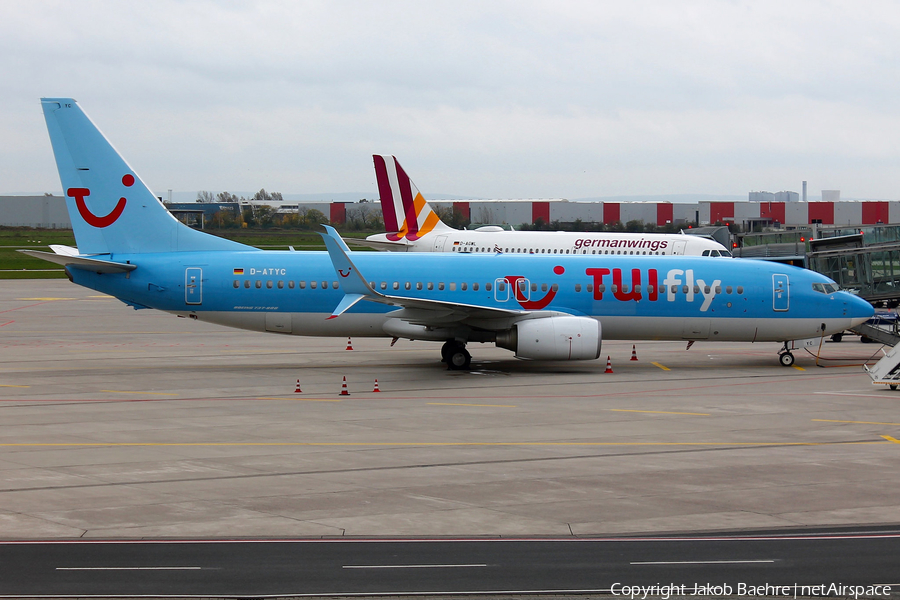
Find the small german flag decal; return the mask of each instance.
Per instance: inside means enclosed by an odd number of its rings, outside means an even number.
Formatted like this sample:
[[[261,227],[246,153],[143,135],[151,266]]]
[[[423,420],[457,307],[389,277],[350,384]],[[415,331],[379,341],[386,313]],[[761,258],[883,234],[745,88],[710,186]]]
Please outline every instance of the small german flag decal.
[[[244,269],[242,268],[234,268],[233,270],[233,274],[236,275],[243,275],[244,273]]]

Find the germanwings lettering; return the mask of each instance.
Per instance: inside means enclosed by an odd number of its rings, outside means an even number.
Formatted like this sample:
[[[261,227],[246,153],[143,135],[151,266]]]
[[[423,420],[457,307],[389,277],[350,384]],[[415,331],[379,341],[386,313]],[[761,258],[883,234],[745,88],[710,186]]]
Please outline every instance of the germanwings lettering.
[[[589,248],[593,247],[616,248],[639,248],[655,251],[668,248],[668,240],[652,240],[642,239],[636,240],[614,239],[597,239],[583,238],[575,241],[574,245],[575,249]]]

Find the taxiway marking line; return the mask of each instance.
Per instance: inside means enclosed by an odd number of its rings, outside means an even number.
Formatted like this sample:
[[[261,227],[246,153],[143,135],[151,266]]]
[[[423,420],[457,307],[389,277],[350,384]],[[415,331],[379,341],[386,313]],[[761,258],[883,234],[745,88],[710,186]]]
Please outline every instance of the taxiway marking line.
[[[900,426],[900,423],[884,422],[874,422],[854,421],[834,420],[812,419],[812,421],[817,422],[847,423],[866,424],[889,425]]]
[[[443,406],[458,406],[481,407],[508,407],[513,408],[518,406],[514,405],[505,405],[483,404],[455,403],[437,403],[434,402],[426,404],[430,405]]]
[[[624,409],[609,409],[607,410],[618,412],[630,412],[641,413],[664,414],[684,415],[703,416],[711,416],[711,414],[703,413],[678,412],[662,411],[638,410]]]
[[[892,443],[899,444],[900,444],[900,440],[897,439],[890,436],[884,435],[880,436]]]
[[[0,387],[7,388],[29,388],[32,386],[22,385],[0,385]]]
[[[767,559],[763,560],[720,560],[698,561],[651,561],[631,562],[630,565],[689,565],[712,564],[747,564],[770,563],[777,562],[774,560]]]
[[[886,440],[835,442],[89,442],[19,443],[0,443],[0,447],[8,448],[13,447],[492,447],[631,447],[766,447],[860,445],[895,443],[900,442],[888,436],[879,436]]]
[[[139,391],[132,391],[110,390],[99,390],[103,393],[126,394],[141,394],[146,395],[169,396],[176,396],[179,394],[171,393],[159,393]]]
[[[0,313],[5,313],[20,310],[37,306],[38,306],[44,303],[43,302],[39,302],[39,303],[23,306],[5,310],[0,311]]]
[[[803,368],[796,365],[792,365],[793,367],[794,368],[800,371],[804,371],[807,370]]]
[[[341,402],[341,399],[331,399],[313,398],[291,397],[260,397],[256,399],[263,400],[289,400],[296,401],[319,402]]]
[[[14,320],[11,320],[4,323],[0,324],[0,328],[1,327],[11,324],[15,322]]]
[[[671,369],[657,362],[652,362],[653,365],[665,371],[670,371]]]
[[[56,567],[55,570],[60,571],[140,571],[163,570],[201,570],[201,567],[197,566],[160,566],[158,567]]]
[[[343,565],[342,569],[406,569],[429,568],[480,568],[487,567],[487,564],[482,563],[480,564],[419,564],[397,565]]]
[[[838,392],[813,392],[814,394],[825,395],[849,396],[854,397],[868,397],[879,398],[883,399],[893,397],[893,396],[884,395],[864,394],[860,393]]]

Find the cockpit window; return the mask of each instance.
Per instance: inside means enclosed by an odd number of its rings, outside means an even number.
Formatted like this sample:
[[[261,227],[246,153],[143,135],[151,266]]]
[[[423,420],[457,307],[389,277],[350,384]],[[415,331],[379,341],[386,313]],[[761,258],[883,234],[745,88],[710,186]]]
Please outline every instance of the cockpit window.
[[[825,294],[829,294],[834,293],[840,291],[839,286],[835,283],[813,283],[812,286],[813,290]]]

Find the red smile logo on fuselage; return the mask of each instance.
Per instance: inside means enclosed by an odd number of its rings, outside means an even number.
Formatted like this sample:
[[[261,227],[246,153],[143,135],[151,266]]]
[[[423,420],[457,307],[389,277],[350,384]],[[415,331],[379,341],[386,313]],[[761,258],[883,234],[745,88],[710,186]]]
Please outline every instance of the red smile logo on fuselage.
[[[533,301],[529,300],[520,286],[519,282],[525,278],[522,276],[506,276],[505,278],[512,289],[515,300],[526,310],[542,310],[552,302],[555,297],[557,289],[552,286],[542,299]],[[556,266],[553,270],[555,274],[562,275],[565,271],[564,267],[560,266]]]
[[[87,188],[69,188],[66,192],[67,196],[74,198],[80,215],[89,225],[99,228],[104,228],[113,224],[121,215],[124,210],[127,200],[122,196],[112,211],[108,214],[104,216],[97,216],[90,211],[87,206],[84,198],[90,195],[90,190]],[[122,177],[122,182],[126,187],[130,187],[134,184],[135,180],[134,176],[129,173]]]

